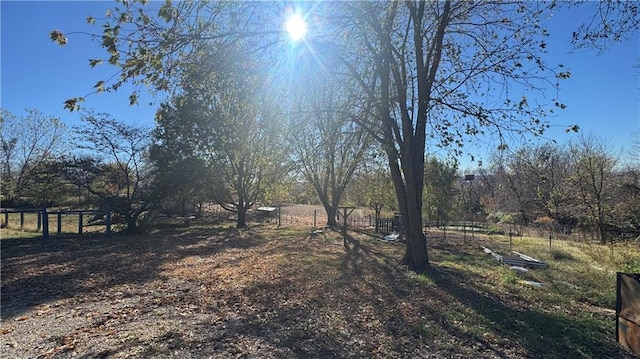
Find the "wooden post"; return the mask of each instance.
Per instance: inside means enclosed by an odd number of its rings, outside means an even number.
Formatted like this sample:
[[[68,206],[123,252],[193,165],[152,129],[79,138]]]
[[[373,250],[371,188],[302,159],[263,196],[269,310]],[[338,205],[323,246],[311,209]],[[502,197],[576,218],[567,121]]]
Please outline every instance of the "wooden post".
[[[106,231],[107,235],[111,234],[111,210],[108,210],[106,214]]]
[[[345,206],[343,209],[343,229],[342,227],[343,243],[344,247],[347,248],[347,238],[346,240],[347,232],[347,209]]]
[[[22,210],[20,213],[20,229],[22,230],[24,226],[24,213]]]
[[[78,234],[82,234],[83,222],[83,213],[84,212],[80,211],[77,213],[79,214],[78,229]]]
[[[4,223],[5,227],[8,227],[9,212],[6,210],[5,209],[4,216]]]
[[[316,220],[317,210],[314,210],[313,225],[314,230],[316,227]]]
[[[340,209],[344,210],[342,214],[343,218],[343,228],[342,226],[343,243],[345,249],[348,249],[347,244],[347,217],[352,213],[355,208],[356,207],[338,207],[338,211],[335,213],[340,214]]]
[[[278,206],[277,223],[277,227],[280,227],[281,225],[281,208],[282,207]]]
[[[45,239],[45,240],[49,239],[49,225],[47,209],[46,207],[42,209],[42,221],[43,239]]]
[[[463,224],[463,243],[467,244],[466,243],[466,221],[464,221]]]
[[[62,226],[62,212],[59,210],[58,209],[57,216],[57,234],[59,235],[61,234]]]
[[[40,211],[36,211],[37,215],[37,228],[36,230],[38,233],[41,229],[42,219],[42,215]]]
[[[614,241],[613,236],[610,236],[611,240],[610,243],[611,241],[611,256],[613,259],[614,253]]]
[[[474,219],[475,215],[476,214],[472,213],[471,225],[471,229],[472,241],[475,240],[475,223]]]
[[[513,234],[511,230],[509,233],[509,237],[510,251],[512,251],[512,238]]]

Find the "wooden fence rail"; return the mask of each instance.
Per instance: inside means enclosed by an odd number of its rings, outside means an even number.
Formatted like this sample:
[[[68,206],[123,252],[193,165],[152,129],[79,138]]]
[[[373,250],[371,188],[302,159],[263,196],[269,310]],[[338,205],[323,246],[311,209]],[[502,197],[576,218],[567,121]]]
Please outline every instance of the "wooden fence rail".
[[[78,215],[78,234],[83,234],[84,220],[85,215],[105,215],[105,225],[107,234],[111,233],[112,218],[111,211],[107,210],[58,210],[50,211],[46,208],[38,209],[8,209],[4,208],[0,210],[0,214],[3,218],[2,226],[5,227],[9,226],[9,214],[19,214],[20,222],[20,230],[24,229],[25,219],[25,214],[30,213],[35,213],[37,217],[36,224],[36,232],[42,231],[44,240],[50,237],[49,215],[55,215],[57,220],[56,234],[59,235],[62,233],[62,222],[63,216],[74,215]]]

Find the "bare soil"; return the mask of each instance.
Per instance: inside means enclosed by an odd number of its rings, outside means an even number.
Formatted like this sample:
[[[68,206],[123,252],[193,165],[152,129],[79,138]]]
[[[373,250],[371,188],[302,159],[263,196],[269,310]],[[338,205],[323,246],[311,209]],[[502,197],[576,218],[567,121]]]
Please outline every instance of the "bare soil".
[[[353,233],[346,251],[338,234],[330,231],[312,237],[307,228],[280,227],[264,224],[245,230],[235,230],[232,223],[217,224],[194,222],[189,228],[167,229],[145,236],[78,237],[43,239],[2,239],[1,244],[1,299],[0,358],[122,358],[145,357],[170,358],[507,358],[628,357],[611,339],[611,333],[602,332],[602,338],[580,335],[580,325],[592,325],[567,316],[542,310],[525,298],[502,293],[492,293],[474,283],[472,276],[443,265],[426,275],[416,275],[398,264],[403,252],[402,243],[389,243]],[[436,241],[430,244],[437,257],[447,254],[469,259],[478,248],[452,239],[446,246]],[[612,313],[593,313],[610,318]]]

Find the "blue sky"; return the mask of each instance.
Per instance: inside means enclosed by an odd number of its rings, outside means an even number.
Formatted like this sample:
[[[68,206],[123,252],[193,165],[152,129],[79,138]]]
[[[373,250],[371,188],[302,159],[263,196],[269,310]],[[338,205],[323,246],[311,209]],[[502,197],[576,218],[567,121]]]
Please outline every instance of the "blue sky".
[[[105,58],[105,51],[87,36],[79,34],[69,36],[67,45],[62,47],[50,41],[49,34],[52,30],[57,29],[63,32],[100,30],[99,26],[89,26],[86,22],[86,16],[104,17],[106,9],[113,6],[116,2],[92,1],[42,1],[38,2],[26,1],[9,1],[1,0],[0,4],[1,10],[1,33],[0,98],[2,107],[17,115],[22,115],[25,108],[36,109],[44,114],[58,117],[71,126],[79,124],[80,115],[76,112],[71,113],[63,108],[64,101],[73,97],[80,97],[92,92],[97,81],[110,77],[118,71],[114,66],[102,65],[90,69],[88,59],[93,58]],[[131,91],[124,87],[122,92],[95,94],[87,97],[86,102],[82,103],[83,108],[110,114],[114,117],[138,126],[154,126],[153,118],[156,106],[149,106],[148,102],[153,100],[148,96],[141,98],[138,106],[129,106],[128,97]]]
[[[91,69],[88,64],[89,58],[105,58],[105,53],[97,43],[82,35],[71,35],[67,46],[61,47],[51,42],[48,35],[54,28],[63,32],[82,31],[97,31],[100,27],[86,25],[87,15],[101,17],[114,2],[83,1],[58,2],[7,1],[1,0],[0,5],[1,18],[0,105],[16,115],[22,115],[25,108],[36,109],[47,115],[57,116],[70,125],[79,124],[79,114],[62,109],[65,99],[89,94],[96,82],[115,73],[115,68],[104,65]],[[548,137],[562,142],[576,135],[564,134],[565,125],[578,124],[584,133],[591,132],[608,139],[618,148],[630,147],[632,131],[640,131],[640,86],[637,66],[640,62],[640,39],[613,45],[602,54],[592,50],[570,51],[569,38],[579,23],[587,19],[586,13],[575,10],[557,15],[549,22],[548,63],[563,63],[572,72],[571,79],[562,82],[560,98],[569,107],[550,120],[558,126],[549,131]],[[126,88],[116,93],[103,93],[89,96],[83,106],[98,112],[107,112],[119,119],[135,125],[153,126],[153,118],[156,107],[147,105],[153,99],[148,96],[141,98],[138,106],[128,106],[128,92]],[[486,150],[479,146],[478,153]]]

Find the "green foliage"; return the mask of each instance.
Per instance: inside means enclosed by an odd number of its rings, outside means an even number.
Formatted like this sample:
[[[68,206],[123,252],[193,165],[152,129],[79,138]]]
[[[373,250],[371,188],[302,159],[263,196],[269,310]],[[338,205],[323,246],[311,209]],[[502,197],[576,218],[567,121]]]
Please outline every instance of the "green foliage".
[[[102,64],[103,60],[101,59],[90,59],[89,62],[90,67],[95,67],[97,65]],[[103,83],[105,82],[103,81],[102,81]]]
[[[499,271],[500,275],[501,282],[503,285],[508,284],[512,284],[516,283],[519,279],[518,276],[515,271],[507,267],[500,267]]]
[[[154,166],[154,182],[155,192],[163,194],[162,203],[202,202],[211,201],[217,174],[212,167],[208,165],[206,159],[200,156],[199,141],[204,140],[205,133],[202,126],[197,126],[191,121],[196,119],[192,112],[193,108],[176,99],[173,103],[163,103],[157,113],[156,118],[156,127],[153,132],[154,142],[150,149],[150,159]],[[196,131],[197,127],[201,131]],[[203,136],[202,139],[198,135]]]
[[[80,107],[79,103],[81,103],[85,101],[84,97],[78,97],[74,98],[71,98],[64,101],[64,108],[72,112],[80,110],[81,107]]]
[[[522,217],[517,213],[507,213],[499,211],[495,212],[489,214],[486,219],[489,222],[498,224],[509,225],[518,224],[522,223],[518,220]]]
[[[239,48],[234,48],[223,54],[211,53],[204,49],[193,57],[197,66],[185,68],[181,82],[182,93],[173,97],[170,102],[164,103],[157,115],[157,128],[154,133],[156,141],[150,153],[158,174],[156,185],[174,196],[191,201],[213,200],[228,210],[238,213],[238,227],[246,226],[245,217],[247,211],[259,198],[263,198],[267,187],[276,182],[285,174],[281,122],[271,98],[257,91],[262,85],[264,80],[256,69],[257,64]],[[185,172],[194,174],[189,178],[184,177]]]
[[[394,212],[398,210],[398,206],[393,184],[385,158],[381,153],[374,152],[370,155],[365,157],[361,167],[357,170],[351,183],[347,190],[346,197],[349,201],[359,206],[371,208],[378,208],[383,211],[389,212],[390,217]]]
[[[423,206],[426,217],[431,221],[436,221],[438,225],[446,224],[455,209],[456,199],[459,193],[457,188],[458,180],[457,167],[448,165],[447,163],[441,161],[432,156],[425,164],[425,182]]]
[[[63,33],[58,30],[52,30],[49,36],[52,42],[56,42],[58,45],[63,46],[67,44],[67,39],[64,35]]]

